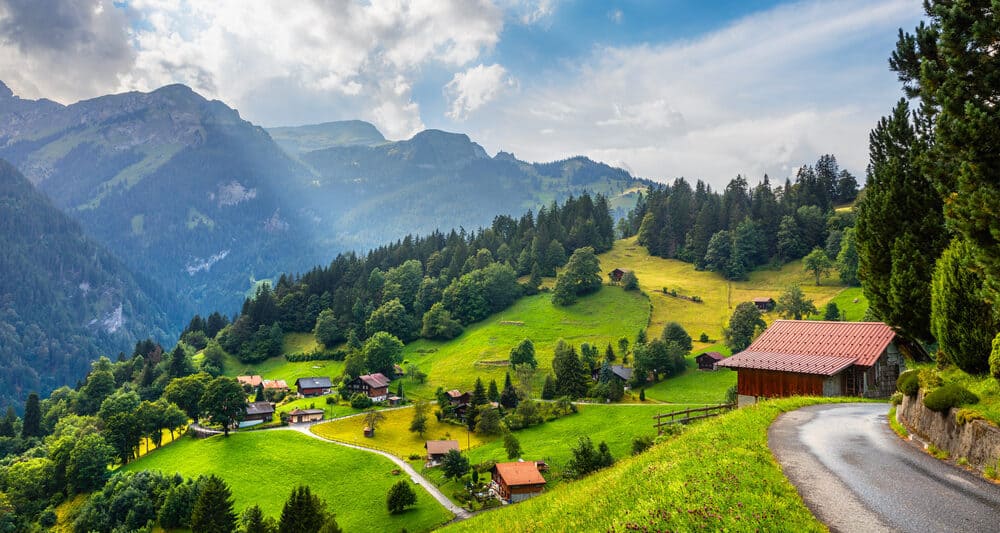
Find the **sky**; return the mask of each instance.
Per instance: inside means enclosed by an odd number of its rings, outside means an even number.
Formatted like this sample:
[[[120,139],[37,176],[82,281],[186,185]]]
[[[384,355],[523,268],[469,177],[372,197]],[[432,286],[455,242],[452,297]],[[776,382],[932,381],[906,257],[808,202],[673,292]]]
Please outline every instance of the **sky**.
[[[863,179],[869,131],[902,95],[888,61],[899,28],[911,30],[923,17],[917,0],[778,1],[774,0],[639,0],[623,1],[537,0],[303,0],[292,2],[235,0],[0,0],[0,78],[21,98],[47,98],[66,104],[110,93],[152,90],[171,83],[184,83],[208,98],[223,100],[250,121],[268,128],[356,118],[374,123],[389,139],[405,139],[428,127],[465,133],[492,153],[502,149],[528,161],[551,161],[581,154],[626,169],[638,176],[668,182],[682,175],[721,187],[739,173],[754,183],[765,174],[780,180],[827,152],[836,155],[841,165]]]

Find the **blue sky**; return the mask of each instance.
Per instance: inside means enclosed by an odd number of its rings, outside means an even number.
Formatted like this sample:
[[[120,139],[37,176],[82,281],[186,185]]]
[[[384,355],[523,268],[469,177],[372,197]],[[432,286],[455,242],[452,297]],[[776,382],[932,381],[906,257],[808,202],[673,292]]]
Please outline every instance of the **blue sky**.
[[[721,187],[739,172],[756,182],[765,172],[779,180],[824,153],[834,153],[843,165],[861,177],[867,162],[867,132],[900,96],[899,86],[886,64],[899,27],[911,29],[922,17],[916,0],[685,1],[475,0],[304,0],[296,2],[225,0],[206,2],[191,0],[39,0],[32,2],[0,0],[0,77],[22,98],[46,97],[65,103],[113,92],[152,89],[178,82],[238,109],[244,118],[265,126],[292,125],[344,119],[370,120],[391,139],[407,138],[427,127],[467,133],[492,153],[502,148],[533,162],[583,155],[625,168],[638,175],[666,182],[682,175]]]

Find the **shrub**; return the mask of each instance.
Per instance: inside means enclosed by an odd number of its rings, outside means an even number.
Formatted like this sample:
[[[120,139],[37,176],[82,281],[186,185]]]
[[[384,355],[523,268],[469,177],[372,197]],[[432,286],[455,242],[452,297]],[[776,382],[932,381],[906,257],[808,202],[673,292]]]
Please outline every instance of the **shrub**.
[[[286,354],[285,359],[289,362],[303,362],[329,360],[337,361],[341,361],[345,360],[348,354],[347,350],[340,349],[328,351],[317,348],[315,351],[309,353],[299,354]]]
[[[352,408],[357,409],[365,409],[371,407],[373,404],[372,400],[366,395],[359,393],[351,397],[350,403]]]
[[[920,387],[927,390],[934,389],[941,386],[943,382],[939,374],[934,369],[926,368],[919,371]]]
[[[959,426],[975,420],[984,420],[985,418],[983,414],[977,411],[970,409],[958,409],[955,414],[956,418],[956,422]]]
[[[992,376],[998,380],[1000,380],[1000,333],[993,340],[991,353],[989,357],[990,372]]]
[[[957,384],[947,384],[936,389],[925,396],[923,402],[926,407],[936,412],[943,413],[954,407],[964,404],[977,403],[979,400],[978,396]]]
[[[704,332],[702,332],[699,337],[699,341],[705,343],[710,342],[709,336]]]
[[[632,444],[632,455],[637,455],[643,452],[653,445],[653,438],[649,436],[638,436],[633,439]]]
[[[335,396],[331,395],[325,398],[326,404],[328,405],[332,405],[337,403],[337,400]]]
[[[411,453],[408,457],[409,460],[412,461],[420,460],[424,457],[423,456],[417,453]]]
[[[912,370],[901,373],[897,380],[896,387],[899,392],[912,397],[916,395],[920,387],[920,375],[919,371],[913,370]]]
[[[998,477],[997,468],[992,465],[987,465],[984,469],[984,476],[992,480],[996,480]]]
[[[897,406],[901,404],[903,396],[904,396],[902,392],[896,391],[898,392],[893,393],[890,399],[890,405]]]

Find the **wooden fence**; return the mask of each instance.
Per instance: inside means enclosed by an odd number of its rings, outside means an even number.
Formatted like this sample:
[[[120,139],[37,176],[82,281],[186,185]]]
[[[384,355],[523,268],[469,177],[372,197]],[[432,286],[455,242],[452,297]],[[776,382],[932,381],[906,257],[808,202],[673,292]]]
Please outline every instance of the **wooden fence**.
[[[692,421],[717,416],[735,408],[737,404],[720,404],[718,405],[694,408],[669,413],[653,415],[655,421],[654,425],[658,434],[662,434],[662,427],[671,424],[686,424]]]

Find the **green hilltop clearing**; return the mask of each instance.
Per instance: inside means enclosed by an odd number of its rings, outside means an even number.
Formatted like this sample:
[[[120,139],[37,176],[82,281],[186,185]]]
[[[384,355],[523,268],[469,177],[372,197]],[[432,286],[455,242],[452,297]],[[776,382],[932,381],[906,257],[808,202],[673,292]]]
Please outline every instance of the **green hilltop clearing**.
[[[336,513],[338,524],[346,531],[398,531],[404,528],[409,531],[429,531],[450,520],[452,515],[422,488],[414,487],[417,497],[417,504],[403,513],[391,515],[386,511],[385,497],[392,484],[407,476],[391,474],[397,467],[387,459],[371,453],[323,442],[290,430],[237,433],[227,438],[219,436],[201,440],[186,438],[148,455],[124,467],[127,471],[158,470],[166,474],[178,473],[186,477],[214,474],[224,479],[232,489],[237,514],[253,504],[258,504],[266,515],[278,518],[286,499],[297,484],[305,484],[326,501],[328,508]]]

